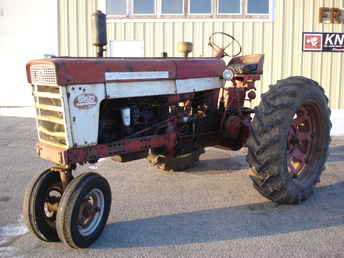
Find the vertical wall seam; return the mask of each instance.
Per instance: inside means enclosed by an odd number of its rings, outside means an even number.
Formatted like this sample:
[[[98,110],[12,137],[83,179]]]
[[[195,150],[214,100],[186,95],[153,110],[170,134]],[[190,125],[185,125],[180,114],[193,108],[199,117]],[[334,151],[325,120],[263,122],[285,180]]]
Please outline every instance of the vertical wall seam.
[[[145,58],[147,54],[146,51],[146,44],[145,40],[146,30],[146,23],[143,23],[143,34],[144,48],[144,56]]]
[[[264,52],[264,36],[262,36],[261,39],[261,49],[260,54],[264,54],[264,57],[266,57],[265,53]],[[260,84],[260,92],[263,92],[264,83],[266,82],[266,78],[265,80],[264,76],[262,76],[262,80]],[[262,35],[265,35],[265,23],[262,23]]]
[[[243,49],[245,49],[244,44],[246,45],[245,42],[245,36],[244,38],[245,32],[245,27],[243,21],[241,24],[241,37],[242,41]],[[244,52],[245,55],[248,53]]]
[[[289,75],[295,74],[294,73],[293,69],[293,65],[294,57],[293,59],[294,53],[294,44],[295,36],[293,30],[293,29],[295,25],[295,12],[292,12],[291,30],[291,60],[289,69]],[[292,0],[292,8],[294,11],[295,7],[295,0]]]
[[[56,55],[61,56],[61,43],[62,33],[61,24],[60,24],[62,19],[61,18],[61,8],[60,4],[61,4],[59,0],[56,0],[57,14],[57,41],[58,39],[57,45],[58,47]]]
[[[161,52],[166,52],[166,39],[167,35],[165,35],[166,31],[166,22],[163,22],[162,25],[163,32],[162,35],[163,35],[162,40],[162,48],[163,48]]]
[[[281,33],[281,46],[282,56],[281,60],[282,64],[280,65],[279,78],[283,78],[283,72],[285,68],[285,65],[284,58],[286,55],[285,42],[285,38],[286,24],[285,19],[286,15],[285,14],[286,10],[285,1],[281,1],[282,9],[281,16],[282,14],[281,21],[282,21],[281,28],[282,26]]]
[[[155,42],[154,37],[155,39],[156,31],[156,23],[154,23],[152,24],[153,30],[152,36],[153,35],[152,45],[151,54],[152,52],[154,57],[155,54],[155,44],[156,46]]]
[[[67,16],[66,14],[66,21],[67,27],[66,36],[68,37],[66,37],[68,49],[67,48],[66,55],[68,56],[70,55],[70,51],[71,47],[70,42],[70,36],[69,33],[71,32],[67,30],[70,28],[69,9],[69,1],[67,0],[66,8],[67,8],[66,12]]]
[[[333,80],[332,76],[333,72],[332,70],[333,66],[332,62],[333,60],[333,54],[332,52],[328,54],[330,54],[330,66],[329,64],[330,68],[329,81],[329,93],[330,105],[332,101],[333,103]],[[334,26],[333,24],[329,25],[331,26],[331,30],[329,31],[334,32]],[[334,5],[334,0],[331,1],[332,5],[333,7]]]
[[[311,1],[312,4],[311,5],[312,15],[311,16],[313,19],[311,23],[311,30],[313,33],[314,29],[314,22],[315,12],[314,7],[315,9],[314,1]],[[314,55],[311,54],[310,57],[311,61],[310,59],[311,64],[315,63],[313,62],[314,60]],[[313,78],[313,67],[311,67],[310,72],[310,77]]]
[[[204,26],[204,22],[201,22],[201,39],[205,39]],[[204,44],[202,41],[201,48],[201,53],[202,57],[205,57],[205,51]]]
[[[191,42],[193,42],[195,46],[195,22],[192,22],[191,25],[192,31],[191,36],[192,34]],[[195,51],[192,51],[191,53],[192,57],[195,57]]]
[[[86,16],[85,25],[85,30],[86,34],[85,37],[86,43],[85,41],[86,47],[86,56],[89,56],[90,54],[89,48],[90,50],[89,37],[89,22],[87,17],[88,15],[88,10],[89,4],[88,6],[88,1],[85,1],[85,9],[84,11]]]
[[[338,109],[343,109],[344,107],[344,103],[343,99],[344,95],[344,86],[339,85],[342,84],[343,84],[344,77],[343,75],[344,71],[342,70],[344,69],[343,64],[344,61],[343,56],[344,54],[341,54],[340,65],[340,71],[343,71],[343,72],[340,72],[338,91]],[[342,25],[341,26],[341,32],[344,32],[344,24]],[[344,0],[342,0],[342,4],[341,8],[344,8]]]
[[[255,26],[254,22],[249,23],[251,24],[252,37],[250,49],[251,49],[250,54],[254,54],[255,50],[254,44],[255,42],[255,35],[254,31],[255,27],[254,24]]]
[[[75,6],[75,11],[74,9],[75,17],[76,29],[76,33],[77,37],[75,38],[76,42],[76,52],[77,56],[80,56],[80,33],[79,26],[80,28],[79,19],[79,14],[78,16],[79,8],[79,1],[76,1]]]
[[[302,31],[304,31],[304,23],[305,25],[304,20],[304,1],[299,1],[302,3],[301,6],[302,13],[303,17],[301,20],[302,21],[301,28],[302,26]],[[303,70],[304,58],[304,52],[302,52],[301,61],[300,59],[301,65],[301,71],[300,71],[303,76],[304,68]]]
[[[271,26],[271,37],[272,41],[271,54],[270,59],[271,57],[270,64],[270,79],[269,84],[272,84],[274,68],[273,60],[274,50],[273,45],[274,47],[274,38],[275,30],[275,26],[273,26],[275,25]]]
[[[323,66],[324,53],[322,51],[320,54],[320,67],[324,67]],[[320,73],[320,77],[319,75],[320,83],[322,84],[323,76],[321,71]],[[323,23],[320,24],[322,33],[324,31],[324,27]],[[324,6],[324,1],[326,0],[322,0],[322,6]],[[320,86],[323,87],[322,85]]]
[[[172,22],[172,33],[171,31],[172,36],[171,41],[172,39],[172,56],[175,56],[175,45],[174,47],[175,43],[175,22]]]

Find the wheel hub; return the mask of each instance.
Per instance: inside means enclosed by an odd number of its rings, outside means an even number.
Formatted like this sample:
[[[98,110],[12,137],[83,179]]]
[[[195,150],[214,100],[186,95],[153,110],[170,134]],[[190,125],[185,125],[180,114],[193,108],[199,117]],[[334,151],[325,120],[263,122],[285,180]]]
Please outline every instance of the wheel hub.
[[[104,205],[105,201],[103,193],[98,189],[93,189],[89,194],[85,196],[80,206],[78,214],[78,227],[80,234],[86,236],[91,234],[97,227],[103,215],[104,211]]]
[[[288,170],[293,178],[297,178],[304,174],[311,157],[312,147],[314,147],[313,138],[314,133],[316,129],[315,121],[317,121],[317,113],[315,107],[311,104],[303,104],[296,113],[293,120],[289,130],[288,139],[288,148],[287,152],[288,158]]]
[[[55,221],[56,217],[56,213],[58,208],[58,205],[62,195],[62,191],[61,186],[51,186],[47,191],[45,194],[44,203],[44,214],[46,218],[46,219]]]

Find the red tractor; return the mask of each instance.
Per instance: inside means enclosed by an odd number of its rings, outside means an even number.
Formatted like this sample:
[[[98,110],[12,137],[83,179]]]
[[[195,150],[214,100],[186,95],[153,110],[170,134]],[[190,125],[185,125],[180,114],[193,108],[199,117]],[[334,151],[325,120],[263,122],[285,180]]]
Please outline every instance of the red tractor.
[[[105,178],[96,173],[84,173],[74,178],[71,172],[79,165],[96,162],[101,158],[110,157],[114,160],[124,162],[145,158],[157,168],[172,171],[185,170],[195,165],[207,145],[235,150],[245,147],[249,148],[247,159],[251,169],[250,177],[255,188],[263,195],[274,202],[291,204],[302,202],[310,196],[323,170],[328,153],[331,123],[327,97],[317,82],[303,77],[290,77],[270,86],[269,92],[262,94],[260,105],[253,109],[244,106],[244,101],[255,99],[255,81],[259,80],[263,71],[263,55],[239,56],[241,48],[233,37],[224,33],[213,33],[208,44],[214,49],[214,58],[187,58],[188,54],[192,49],[192,43],[180,43],[179,48],[184,54],[183,58],[168,57],[156,58],[102,58],[102,50],[107,38],[101,36],[97,39],[99,50],[97,58],[57,57],[31,61],[27,65],[28,82],[32,85],[36,108],[38,137],[37,152],[39,156],[57,164],[42,173],[29,184],[25,194],[23,210],[25,221],[29,229],[42,241],[61,241],[74,248],[83,248],[89,246],[100,236],[109,215],[111,202],[111,189]],[[227,55],[224,48],[216,45],[213,39],[219,35],[227,37],[238,46],[239,52],[226,64],[222,58]]]

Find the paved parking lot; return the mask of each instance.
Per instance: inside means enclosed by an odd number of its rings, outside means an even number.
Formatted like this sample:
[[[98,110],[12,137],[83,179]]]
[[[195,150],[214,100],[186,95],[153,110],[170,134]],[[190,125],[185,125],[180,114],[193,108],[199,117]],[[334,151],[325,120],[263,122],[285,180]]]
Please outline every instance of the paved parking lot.
[[[308,201],[296,206],[283,205],[278,206],[264,198],[253,188],[247,174],[248,167],[245,161],[245,151],[231,152],[208,148],[198,166],[185,173],[162,173],[152,167],[144,160],[121,164],[106,159],[92,167],[83,167],[79,171],[95,170],[107,178],[112,186],[112,207],[106,228],[99,240],[88,249],[82,250],[73,250],[60,243],[48,244],[40,241],[27,231],[22,221],[21,211],[22,199],[25,185],[34,176],[52,165],[36,156],[33,148],[36,140],[34,120],[30,118],[0,117],[0,257],[168,257],[344,257],[344,137],[334,137],[326,169],[313,195]]]

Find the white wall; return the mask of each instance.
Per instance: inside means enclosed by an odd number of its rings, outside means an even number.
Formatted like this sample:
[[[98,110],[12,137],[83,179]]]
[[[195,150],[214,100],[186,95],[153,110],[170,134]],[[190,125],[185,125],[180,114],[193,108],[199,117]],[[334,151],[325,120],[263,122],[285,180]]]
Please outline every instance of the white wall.
[[[26,76],[25,65],[28,60],[43,57],[44,54],[58,54],[58,43],[57,0],[1,0],[0,3],[0,90],[0,106],[30,106],[33,102],[31,94],[31,89],[26,80]]]

